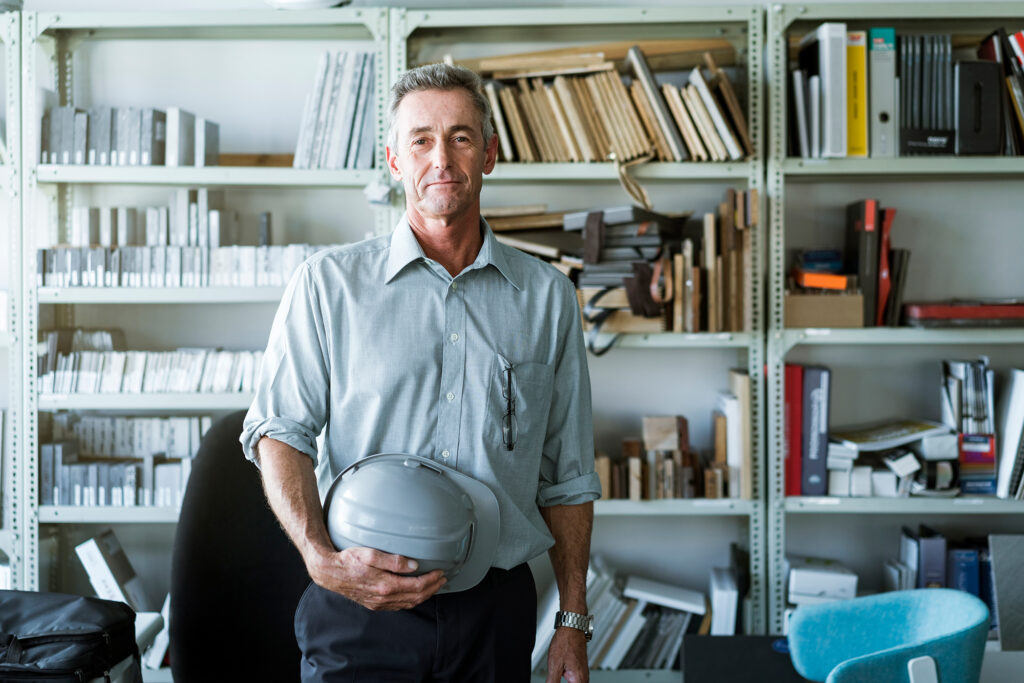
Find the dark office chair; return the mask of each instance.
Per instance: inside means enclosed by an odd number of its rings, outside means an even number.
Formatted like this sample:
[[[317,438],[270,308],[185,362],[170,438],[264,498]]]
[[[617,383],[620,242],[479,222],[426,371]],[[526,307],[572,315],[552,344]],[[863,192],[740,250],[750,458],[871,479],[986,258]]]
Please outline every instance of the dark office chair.
[[[199,681],[300,681],[300,653],[293,633],[294,608],[310,580],[299,554],[279,526],[265,499],[258,470],[244,458],[239,440],[245,411],[238,411],[216,422],[204,437],[193,464],[182,507],[173,548],[170,615],[170,651],[172,675],[176,683]]]

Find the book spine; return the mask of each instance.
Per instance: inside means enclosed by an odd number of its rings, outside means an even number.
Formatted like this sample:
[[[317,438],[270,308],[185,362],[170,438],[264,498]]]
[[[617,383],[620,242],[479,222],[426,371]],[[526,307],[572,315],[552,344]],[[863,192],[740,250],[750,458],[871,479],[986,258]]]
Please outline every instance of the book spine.
[[[804,371],[803,384],[803,422],[802,475],[801,495],[825,495],[827,487],[827,474],[826,470],[829,412],[830,380],[830,370],[822,367],[805,367]]]
[[[803,369],[800,365],[786,364],[785,369],[785,403],[784,408],[785,444],[786,448],[784,457],[785,477],[785,496],[800,496],[802,491],[802,475]]]

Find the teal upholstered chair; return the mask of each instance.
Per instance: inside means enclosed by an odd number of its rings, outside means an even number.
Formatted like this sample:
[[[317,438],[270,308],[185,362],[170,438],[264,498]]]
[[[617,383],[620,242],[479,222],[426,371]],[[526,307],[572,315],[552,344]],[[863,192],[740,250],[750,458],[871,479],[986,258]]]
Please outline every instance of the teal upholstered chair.
[[[801,606],[792,614],[788,637],[793,663],[799,673],[810,680],[831,683],[876,683],[882,681],[896,683],[978,683],[989,626],[989,612],[984,602],[965,592],[947,589],[921,589],[886,593],[843,601]]]

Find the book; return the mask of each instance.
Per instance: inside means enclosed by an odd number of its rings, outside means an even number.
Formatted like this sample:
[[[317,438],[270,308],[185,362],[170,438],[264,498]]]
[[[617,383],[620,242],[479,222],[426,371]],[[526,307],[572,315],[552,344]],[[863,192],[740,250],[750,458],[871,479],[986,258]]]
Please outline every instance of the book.
[[[875,325],[878,293],[879,229],[878,201],[874,199],[865,199],[847,205],[846,216],[846,238],[844,256],[844,271],[855,274],[863,295],[863,319],[865,328]]]
[[[165,165],[169,167],[195,166],[195,127],[196,119],[195,115],[178,107],[169,107],[166,112],[166,132]]]
[[[162,667],[169,647],[170,603],[171,597],[168,593],[163,603],[160,613],[163,624],[161,629],[154,638],[152,644],[143,654],[143,662],[146,668],[151,669],[158,669]]]
[[[803,366],[786,363],[784,370],[784,380],[785,384],[783,413],[784,435],[784,462],[785,496],[799,496],[802,492],[803,413]]]
[[[136,573],[113,531],[107,528],[96,536],[91,538],[76,546],[75,550],[98,597],[126,603],[136,611],[146,611],[150,606],[142,582]]]
[[[825,22],[801,38],[799,45],[799,66],[808,73],[810,78],[818,78],[820,83],[820,157],[845,157],[847,153],[847,90],[846,85],[847,71],[846,58],[847,28],[844,22]],[[814,88],[812,84],[812,115],[813,109]],[[812,125],[812,136],[816,127]]]
[[[951,433],[949,427],[941,423],[920,419],[891,419],[863,426],[833,429],[830,433],[831,439],[858,452],[871,452],[887,450],[910,444],[923,438]]]
[[[631,575],[626,580],[622,593],[624,597],[695,614],[704,614],[706,607],[706,597],[701,592]]]
[[[868,157],[868,90],[867,31],[860,30],[847,32],[846,51],[846,89],[847,149],[846,156],[864,158]]]
[[[869,153],[872,158],[895,157],[898,149],[898,123],[896,112],[898,94],[896,86],[896,44],[895,29],[887,27],[875,27],[868,30],[869,45],[868,100],[870,112],[870,130]]]
[[[715,636],[730,636],[735,635],[737,606],[739,601],[739,593],[734,573],[727,568],[719,567],[712,567],[710,575],[710,584],[709,591],[711,606],[711,628],[710,635]]]
[[[807,73],[801,69],[796,69],[791,72],[791,103],[793,114],[791,119],[795,124],[795,133],[793,137],[796,141],[796,147],[794,151],[802,158],[811,158],[811,150],[809,133],[810,125],[810,115],[809,111]]]

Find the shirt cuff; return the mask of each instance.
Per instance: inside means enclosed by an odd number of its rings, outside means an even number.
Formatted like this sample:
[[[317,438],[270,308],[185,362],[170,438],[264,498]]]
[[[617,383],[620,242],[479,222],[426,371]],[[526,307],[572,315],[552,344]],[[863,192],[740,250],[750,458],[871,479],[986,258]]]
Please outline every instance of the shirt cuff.
[[[601,494],[600,479],[596,473],[592,472],[555,484],[541,484],[538,491],[537,502],[539,507],[547,507],[557,505],[574,505],[586,503],[600,498]]]
[[[244,425],[240,439],[245,457],[259,466],[256,449],[259,440],[264,436],[269,437],[286,444],[310,457],[316,466],[318,458],[315,439],[300,423],[282,417],[272,417]]]

